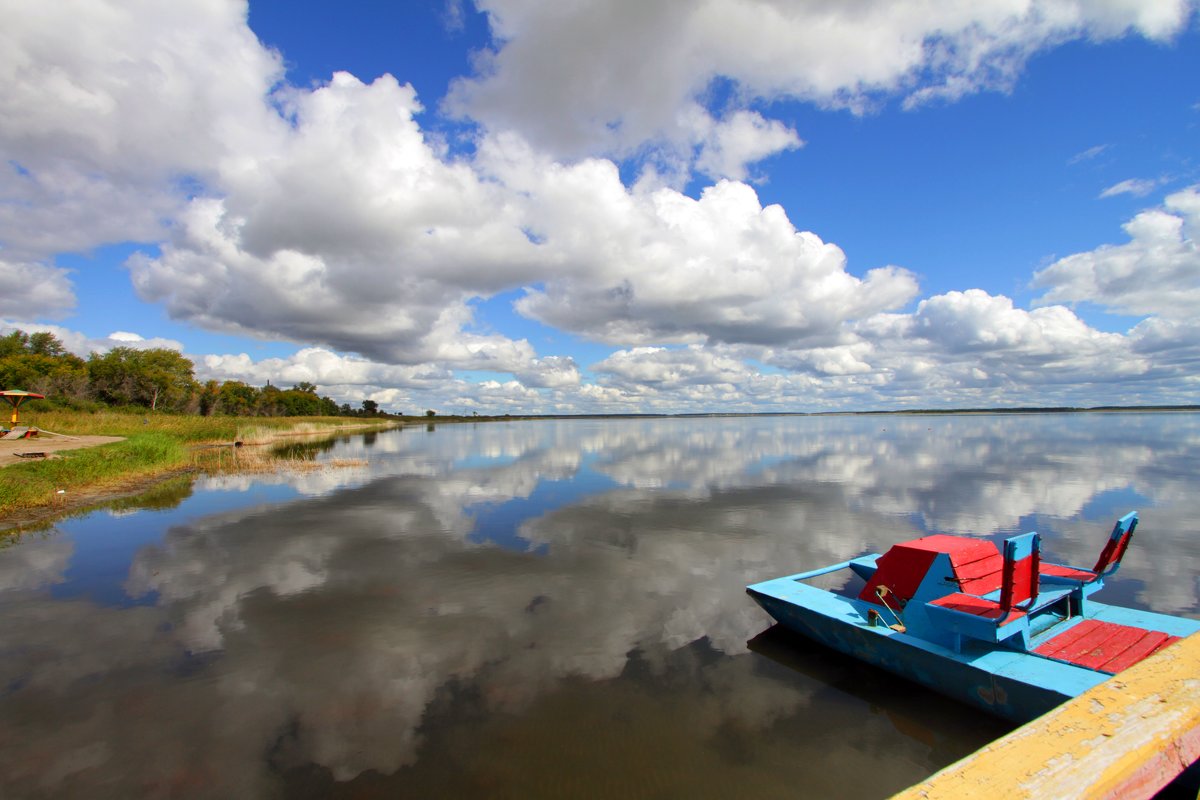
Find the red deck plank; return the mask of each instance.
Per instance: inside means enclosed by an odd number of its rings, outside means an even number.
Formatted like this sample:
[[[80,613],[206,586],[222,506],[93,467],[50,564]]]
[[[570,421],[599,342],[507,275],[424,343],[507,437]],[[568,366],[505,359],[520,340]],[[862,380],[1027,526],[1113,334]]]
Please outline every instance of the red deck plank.
[[[1036,653],[1049,657],[1056,657],[1059,652],[1065,649],[1093,630],[1095,620],[1083,620],[1083,621],[1064,632],[1048,640],[1035,649]]]
[[[1118,655],[1101,665],[1100,669],[1105,672],[1116,673],[1151,655],[1179,638],[1159,632],[1148,632],[1140,640]]]
[[[930,604],[997,621],[1001,626],[1006,625],[1024,616],[1025,612],[1015,609],[1010,609],[1007,613],[1007,617],[997,602],[962,593],[955,593],[930,602]]]
[[[1148,632],[1137,628],[1122,627],[1114,629],[1106,626],[1102,631],[1104,637],[1092,646],[1087,652],[1081,653],[1072,661],[1080,666],[1098,670],[1107,662],[1116,658],[1125,652],[1146,636]]]
[[[992,553],[988,557],[965,563],[951,559],[952,563],[962,591],[971,594],[982,595],[1001,588],[1003,559],[998,553]]]
[[[1058,650],[1054,657],[1076,663],[1077,659],[1085,656],[1095,648],[1101,645],[1111,634],[1104,623],[1094,620],[1085,620],[1081,625],[1089,625],[1089,630],[1070,644]]]
[[[994,543],[986,540],[966,540],[966,542],[949,551],[952,566],[959,581],[960,590],[966,594],[983,595],[1000,588],[1002,577],[1003,559]]]
[[[1033,651],[1039,655],[1091,669],[1115,674],[1168,645],[1177,638],[1160,632],[1095,620],[1085,620],[1069,630],[1049,640]]]
[[[1149,654],[1153,655],[1161,650],[1177,641],[1181,638],[1186,638],[1184,637],[1174,636],[1170,636]]]

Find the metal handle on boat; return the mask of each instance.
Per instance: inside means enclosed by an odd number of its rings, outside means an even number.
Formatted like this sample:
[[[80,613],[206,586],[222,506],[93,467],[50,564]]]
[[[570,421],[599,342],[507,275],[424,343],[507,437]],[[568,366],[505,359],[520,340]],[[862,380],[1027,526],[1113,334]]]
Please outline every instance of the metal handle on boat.
[[[897,623],[887,626],[891,629],[901,633],[906,632],[906,628],[898,611],[887,604],[886,595],[890,594],[895,595],[895,592],[883,584],[876,586],[875,593],[884,607],[890,612],[895,619]],[[882,617],[875,612],[878,616]]]

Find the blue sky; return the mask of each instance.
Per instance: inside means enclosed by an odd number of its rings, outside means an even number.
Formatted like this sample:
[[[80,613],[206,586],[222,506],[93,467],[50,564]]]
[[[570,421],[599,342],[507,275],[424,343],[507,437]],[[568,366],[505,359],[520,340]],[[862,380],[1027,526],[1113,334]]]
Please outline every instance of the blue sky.
[[[419,413],[794,411],[1197,402],[1200,358],[1200,160],[1200,25],[1195,2],[1083,3],[863,3],[856,13],[822,3],[643,4],[603,0],[542,8],[512,0],[381,3],[182,1],[161,7],[148,1],[54,5],[7,2],[0,77],[0,329],[51,329],[80,354],[117,345],[177,347],[195,361],[199,377],[281,384],[310,381],[338,400]]]

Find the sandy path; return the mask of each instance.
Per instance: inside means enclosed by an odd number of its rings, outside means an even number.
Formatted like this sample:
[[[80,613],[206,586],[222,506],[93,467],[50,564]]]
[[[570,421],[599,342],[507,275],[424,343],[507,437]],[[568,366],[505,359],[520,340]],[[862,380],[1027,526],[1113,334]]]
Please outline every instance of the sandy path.
[[[51,458],[58,452],[89,447],[121,441],[124,437],[91,435],[70,437],[44,434],[35,437],[11,440],[0,438],[0,468],[32,460],[18,457],[16,453],[44,453]]]

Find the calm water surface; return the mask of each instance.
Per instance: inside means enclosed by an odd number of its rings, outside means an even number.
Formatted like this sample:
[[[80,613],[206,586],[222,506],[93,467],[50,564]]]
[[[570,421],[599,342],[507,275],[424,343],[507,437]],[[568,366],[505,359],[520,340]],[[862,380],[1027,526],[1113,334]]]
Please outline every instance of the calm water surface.
[[[1199,614],[1200,414],[1146,414],[538,421],[420,428],[349,438],[314,449],[316,459],[365,459],[366,465],[294,476],[205,479],[125,507],[66,521],[0,549],[0,795],[15,797],[732,797],[885,797],[1006,732],[1007,725],[778,631],[743,591],[746,583],[835,562],[934,531],[1002,537],[1037,528],[1048,558],[1090,565],[1115,517],[1135,507],[1143,520],[1126,563],[1099,599],[1197,618]]]

